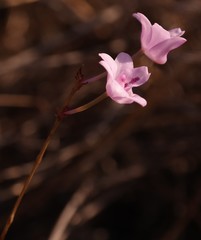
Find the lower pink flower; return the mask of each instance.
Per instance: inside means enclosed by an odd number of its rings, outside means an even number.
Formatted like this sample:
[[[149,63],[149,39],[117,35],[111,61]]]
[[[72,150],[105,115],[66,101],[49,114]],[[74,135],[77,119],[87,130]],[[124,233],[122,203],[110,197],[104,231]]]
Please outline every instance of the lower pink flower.
[[[108,74],[107,76],[106,91],[109,97],[115,101],[120,104],[130,104],[136,102],[145,107],[147,103],[145,99],[136,94],[133,93],[132,88],[140,86],[146,82],[150,78],[150,74],[147,67],[145,66],[134,68],[133,61],[130,55],[123,52],[117,55],[115,61],[112,57],[105,53],[100,53],[99,55],[103,60],[99,62],[106,70]]]

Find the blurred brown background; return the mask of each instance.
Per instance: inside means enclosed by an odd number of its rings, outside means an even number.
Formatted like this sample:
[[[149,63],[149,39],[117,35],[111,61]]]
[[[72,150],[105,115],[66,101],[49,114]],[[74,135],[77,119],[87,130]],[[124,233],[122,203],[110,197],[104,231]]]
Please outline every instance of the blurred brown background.
[[[139,0],[0,0],[0,228],[1,230],[26,177],[55,118],[55,114],[65,98],[77,71],[81,65],[85,78],[90,77],[103,71],[99,63],[98,53],[106,52],[115,57],[121,50],[133,54],[140,48],[140,24],[132,16],[132,12],[142,12],[153,22],[157,22],[167,29],[179,27],[186,31],[185,36],[188,41],[185,45],[170,53],[167,65],[149,67],[152,74],[150,81],[138,90],[148,100],[148,105],[145,109],[135,104],[124,106],[114,103],[109,98],[88,111],[66,118],[59,129],[50,145],[40,168],[37,172],[18,212],[15,220],[6,239],[37,240],[148,240],[201,240],[201,190],[200,131],[201,43],[201,0]],[[72,106],[79,106],[97,97],[104,91],[105,79],[86,86],[77,93]],[[149,64],[145,58],[142,63]]]

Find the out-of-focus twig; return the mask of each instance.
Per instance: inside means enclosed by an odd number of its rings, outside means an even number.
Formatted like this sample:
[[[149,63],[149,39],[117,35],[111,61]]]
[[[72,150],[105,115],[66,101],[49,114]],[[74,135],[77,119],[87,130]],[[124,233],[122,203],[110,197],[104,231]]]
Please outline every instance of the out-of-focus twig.
[[[94,7],[89,3],[85,0],[64,0],[66,1],[61,1],[70,9],[72,10],[75,15],[83,21],[86,22],[90,21],[90,20],[96,16],[96,13]]]
[[[98,181],[94,179],[90,180],[87,178],[78,190],[74,194],[70,201],[66,205],[61,214],[50,236],[49,240],[59,240],[68,239],[69,231],[69,226],[73,223],[73,219],[77,217],[81,220],[82,223],[89,220],[97,214],[113,199],[118,195],[119,195],[126,189],[125,187],[116,192],[116,190],[112,192],[111,189],[115,185],[121,184],[127,182],[134,180],[132,179],[137,179],[145,175],[145,169],[141,166],[133,166],[135,167],[125,169],[114,173],[114,175],[108,177],[104,177]],[[94,201],[87,202],[88,198],[92,193]],[[106,193],[103,196],[98,194],[103,191]],[[94,200],[94,194],[97,195]]]
[[[47,108],[48,108],[48,102],[43,99],[36,97],[35,97],[28,95],[10,94],[0,94],[0,107],[12,107],[27,108],[31,108],[35,107],[40,109],[41,107],[44,111],[44,107]]]
[[[38,0],[2,0],[4,1],[0,2],[0,8],[3,7],[15,7],[20,5],[34,3],[34,2],[38,2]]]
[[[73,218],[77,211],[80,207],[86,200],[92,192],[94,188],[94,184],[92,180],[86,180],[74,194],[71,199],[70,202],[68,202],[66,206],[63,210],[57,222],[50,235],[50,236],[49,240],[59,240],[64,239],[65,232],[66,226],[68,226]]]
[[[1,4],[0,2],[0,7],[13,7],[25,4],[29,4],[31,3],[38,2],[38,0],[4,0],[4,2],[3,0]]]

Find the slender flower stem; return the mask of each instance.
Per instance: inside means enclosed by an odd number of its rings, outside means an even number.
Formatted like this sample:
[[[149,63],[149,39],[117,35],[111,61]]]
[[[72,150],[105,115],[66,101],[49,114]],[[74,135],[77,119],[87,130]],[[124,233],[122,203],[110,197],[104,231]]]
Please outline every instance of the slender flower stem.
[[[137,58],[139,58],[144,54],[142,49],[138,50],[135,54],[132,55],[132,59],[135,60]]]
[[[98,80],[106,76],[106,72],[104,72],[100,74],[91,78],[87,79],[81,82],[84,84],[90,83]]]
[[[8,218],[4,228],[0,237],[0,240],[4,240],[9,229],[14,220],[15,216],[20,204],[22,201],[24,195],[32,179],[42,160],[48,146],[55,132],[59,126],[62,120],[57,118],[55,121],[53,126],[40,151],[35,161],[30,173],[25,181],[25,182],[19,196],[18,197],[11,212],[11,213]]]
[[[67,115],[71,115],[77,113],[82,112],[94,106],[103,100],[108,97],[105,91],[104,93],[95,99],[90,102],[79,107],[71,110],[66,111],[64,114]]]
[[[56,131],[60,125],[65,115],[64,112],[68,107],[74,95],[83,85],[80,80],[79,75],[79,71],[76,77],[76,80],[73,87],[68,95],[68,96],[56,118],[52,128],[51,129],[43,145],[42,146],[40,151],[36,159],[28,176],[25,181],[21,191],[17,199],[9,216],[6,222],[3,230],[0,236],[0,240],[4,240],[10,227],[14,220],[17,211],[28,188],[32,179],[34,175],[41,163],[44,155],[50,142],[52,139]]]

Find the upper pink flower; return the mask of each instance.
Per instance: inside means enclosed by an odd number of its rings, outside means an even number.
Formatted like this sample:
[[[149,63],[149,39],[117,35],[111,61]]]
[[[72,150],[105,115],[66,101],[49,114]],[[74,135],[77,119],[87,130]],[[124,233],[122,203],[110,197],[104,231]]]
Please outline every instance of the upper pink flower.
[[[161,27],[159,24],[155,23],[152,26],[150,22],[144,15],[140,13],[134,13],[133,16],[139,20],[142,25],[141,41],[141,45],[142,49],[144,52],[150,59],[159,64],[163,64],[166,63],[167,59],[167,54],[172,50],[180,46],[186,42],[187,41],[186,39],[181,37],[184,33],[186,31],[183,31],[179,28],[171,29],[173,30],[168,31]]]
[[[103,53],[99,54],[102,59],[100,63],[107,71],[108,74],[107,77],[106,91],[109,97],[118,103],[123,104],[129,104],[135,102],[143,106],[147,104],[146,100],[138,95],[133,93],[132,88],[137,87],[145,83],[149,79],[150,73],[148,73],[148,68],[144,66],[136,68],[134,68],[132,57],[123,52],[117,55],[115,60],[107,54]]]

